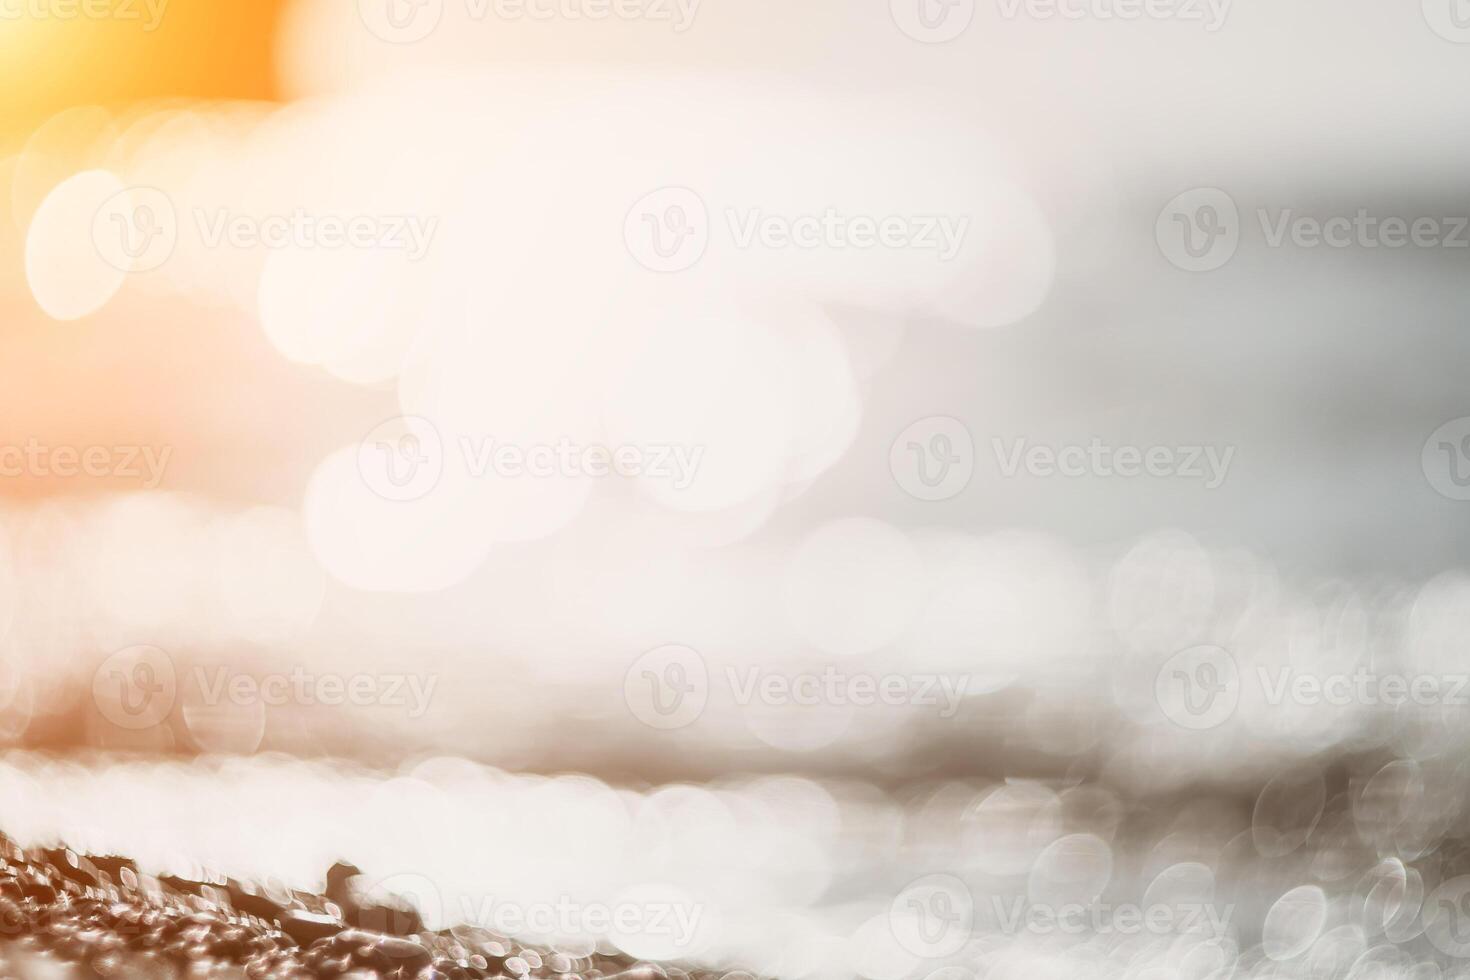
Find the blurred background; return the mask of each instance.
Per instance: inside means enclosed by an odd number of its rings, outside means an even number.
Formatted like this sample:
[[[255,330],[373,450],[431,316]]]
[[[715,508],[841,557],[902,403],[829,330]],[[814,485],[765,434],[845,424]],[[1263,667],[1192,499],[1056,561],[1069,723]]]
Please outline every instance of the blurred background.
[[[605,901],[651,889],[704,916],[697,938],[644,930],[564,929],[638,957],[779,976],[1090,975],[1450,976],[1470,947],[1470,878],[1462,881],[1470,612],[1470,404],[1465,393],[1470,140],[1454,121],[1470,90],[1470,13],[1456,0],[1416,3],[1121,0],[353,0],[16,0],[0,9],[0,530],[0,732],[8,747],[0,828],[22,840],[117,850],[156,870],[216,871],[318,888],[340,856],[446,925],[473,919],[479,902]],[[1114,917],[1125,905],[1168,912],[1167,929],[1119,930]],[[1036,930],[1026,916],[1077,907],[1086,928]]]

